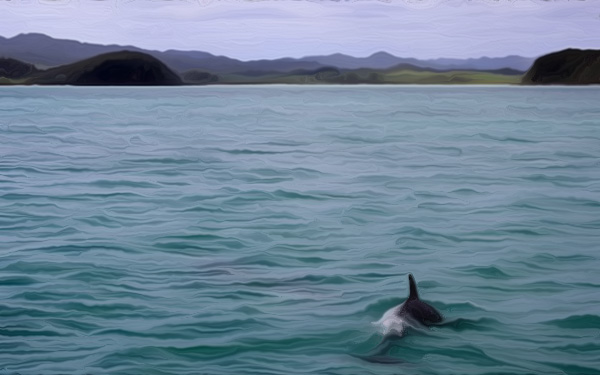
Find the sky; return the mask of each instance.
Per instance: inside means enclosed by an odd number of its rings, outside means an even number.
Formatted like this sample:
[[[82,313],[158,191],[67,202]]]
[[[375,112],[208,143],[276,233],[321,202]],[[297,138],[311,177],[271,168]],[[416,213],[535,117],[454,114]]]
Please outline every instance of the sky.
[[[567,48],[585,48],[600,49],[600,0],[563,1],[523,0],[362,0],[358,1],[304,0],[15,0],[0,0],[0,36],[11,37],[21,33],[37,32],[58,38],[105,44],[134,45],[142,48],[160,50],[174,49],[203,51],[245,60],[296,57],[342,53],[360,57],[383,51],[402,57],[431,58],[456,58],[501,57],[509,55],[532,57]]]

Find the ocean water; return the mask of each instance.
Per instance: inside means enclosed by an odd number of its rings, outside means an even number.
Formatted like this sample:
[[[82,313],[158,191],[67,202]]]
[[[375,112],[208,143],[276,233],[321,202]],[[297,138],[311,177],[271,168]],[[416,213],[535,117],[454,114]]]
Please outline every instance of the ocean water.
[[[125,88],[5,87],[0,90],[0,374],[599,374],[600,366],[600,88],[382,86],[237,86],[231,87]],[[444,315],[444,323],[434,327],[409,327],[402,336],[384,336],[372,323],[407,297],[409,272],[416,277],[421,297]]]

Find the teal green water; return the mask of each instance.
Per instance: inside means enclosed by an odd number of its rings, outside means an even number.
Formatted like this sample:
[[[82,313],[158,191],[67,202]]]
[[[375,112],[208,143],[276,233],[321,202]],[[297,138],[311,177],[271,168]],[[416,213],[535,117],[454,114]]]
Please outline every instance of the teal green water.
[[[312,87],[254,87],[115,88],[15,87],[0,90],[0,374],[600,374],[600,88],[447,87]],[[403,337],[385,339],[372,323],[408,296],[407,273],[414,273],[422,297],[445,316],[445,324],[431,328],[409,328]]]

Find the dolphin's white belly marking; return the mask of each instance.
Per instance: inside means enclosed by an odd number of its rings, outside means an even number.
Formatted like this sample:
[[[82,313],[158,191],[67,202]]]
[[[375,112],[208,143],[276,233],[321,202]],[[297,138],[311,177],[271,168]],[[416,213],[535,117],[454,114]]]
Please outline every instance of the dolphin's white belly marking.
[[[402,336],[406,326],[406,322],[400,315],[400,311],[403,305],[403,304],[392,308],[385,312],[383,316],[376,322],[371,323],[378,327],[383,335],[394,334]]]

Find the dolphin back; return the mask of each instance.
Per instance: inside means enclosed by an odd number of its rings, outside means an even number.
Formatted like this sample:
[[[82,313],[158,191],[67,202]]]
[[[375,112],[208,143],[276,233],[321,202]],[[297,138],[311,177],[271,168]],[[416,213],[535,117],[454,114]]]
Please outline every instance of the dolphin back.
[[[400,311],[400,316],[408,317],[413,319],[424,325],[428,326],[434,324],[441,323],[443,319],[441,315],[435,308],[428,304],[422,301],[417,299],[418,300],[407,300]]]
[[[409,274],[409,296],[402,306],[398,313],[399,316],[415,320],[424,325],[428,325],[440,323],[443,319],[440,313],[433,307],[420,299],[418,293],[416,283],[412,274]]]

